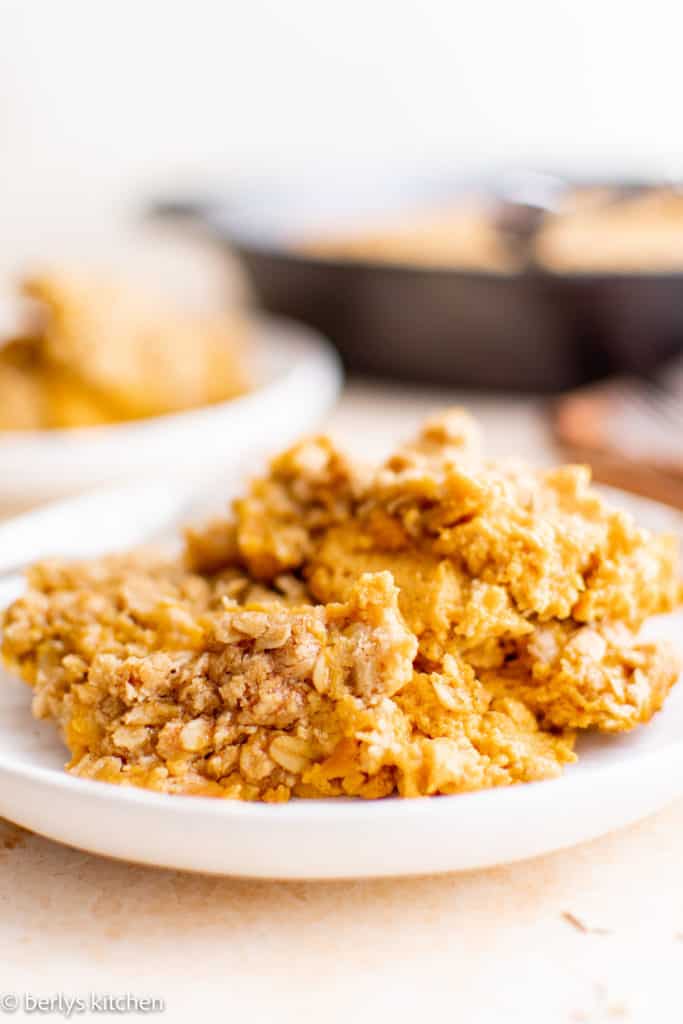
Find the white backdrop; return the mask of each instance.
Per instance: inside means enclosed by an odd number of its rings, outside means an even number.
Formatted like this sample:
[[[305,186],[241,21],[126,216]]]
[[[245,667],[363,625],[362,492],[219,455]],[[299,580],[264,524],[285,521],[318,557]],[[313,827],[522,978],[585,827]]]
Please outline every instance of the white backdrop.
[[[471,0],[47,0],[0,0],[0,215],[5,242],[28,251],[99,232],[116,211],[139,196],[172,186],[333,168],[338,173],[364,166],[453,166],[509,163],[556,167],[605,166],[645,171],[683,172],[683,133],[681,129],[683,5],[655,0],[647,4],[616,0]]]

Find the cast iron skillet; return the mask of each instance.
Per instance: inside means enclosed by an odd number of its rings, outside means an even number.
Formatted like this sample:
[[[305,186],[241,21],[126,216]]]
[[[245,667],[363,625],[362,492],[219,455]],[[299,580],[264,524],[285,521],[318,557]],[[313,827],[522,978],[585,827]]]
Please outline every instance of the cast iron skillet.
[[[352,213],[356,222],[362,214],[451,200],[473,184],[453,180],[397,182],[362,189],[315,186],[251,188],[224,200],[174,200],[155,203],[155,214],[192,218],[215,240],[240,256],[259,304],[268,311],[309,323],[333,340],[350,372],[463,387],[553,393],[614,373],[646,373],[683,348],[683,273],[647,274],[551,274],[529,263],[519,272],[510,275],[453,268],[432,268],[313,257],[291,250],[290,243],[312,229],[319,233]],[[540,216],[567,182],[555,177],[529,176],[527,182],[518,175],[510,187],[510,177],[477,181],[475,188],[499,201],[501,223],[524,246],[532,236]]]

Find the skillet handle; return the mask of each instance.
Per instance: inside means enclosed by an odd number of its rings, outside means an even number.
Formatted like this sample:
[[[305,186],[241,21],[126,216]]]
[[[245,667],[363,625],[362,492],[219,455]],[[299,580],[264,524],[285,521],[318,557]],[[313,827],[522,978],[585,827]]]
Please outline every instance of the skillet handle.
[[[147,208],[146,217],[157,220],[182,221],[194,223],[200,226],[207,227],[213,214],[218,206],[217,201],[209,198],[204,199],[178,196],[179,197],[160,198],[152,201]]]

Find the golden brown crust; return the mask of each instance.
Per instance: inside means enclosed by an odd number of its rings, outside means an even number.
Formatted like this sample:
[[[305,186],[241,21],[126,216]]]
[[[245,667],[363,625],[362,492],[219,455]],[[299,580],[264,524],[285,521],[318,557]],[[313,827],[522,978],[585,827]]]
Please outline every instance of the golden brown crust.
[[[504,273],[518,269],[519,260],[504,235],[497,227],[494,212],[484,201],[473,198],[435,210],[417,210],[394,220],[390,217],[370,229],[302,240],[297,249],[305,254],[330,259],[354,260],[433,267],[462,267]]]
[[[680,188],[652,187],[624,194],[615,189],[595,187],[571,191],[555,214],[545,218],[535,242],[535,259],[548,269],[562,273],[585,273],[632,274],[678,272],[683,264],[683,249],[681,245],[681,228],[683,224],[683,199]]]
[[[399,614],[396,589],[388,572],[363,576],[352,587],[348,603],[289,607],[283,603],[237,605],[221,593],[225,584],[182,575],[173,565],[142,566],[111,559],[98,567],[50,565],[36,570],[33,582],[43,587],[15,603],[5,622],[5,654],[34,686],[34,714],[58,720],[72,755],[69,767],[74,774],[163,790],[279,801],[293,794],[379,796],[397,790],[405,795],[459,791],[555,775],[571,756],[571,734],[542,732],[535,719],[517,700],[491,698],[466,665],[450,660],[443,675],[414,673],[417,642]]]
[[[499,667],[483,671],[481,677],[492,692],[512,694],[535,712],[545,724],[561,728],[584,729],[593,727],[608,732],[625,731],[647,721],[662,707],[670,689],[677,680],[679,668],[675,655],[668,645],[642,642],[622,623],[601,622],[586,626],[566,621],[540,624],[534,632],[509,647],[504,660]]]

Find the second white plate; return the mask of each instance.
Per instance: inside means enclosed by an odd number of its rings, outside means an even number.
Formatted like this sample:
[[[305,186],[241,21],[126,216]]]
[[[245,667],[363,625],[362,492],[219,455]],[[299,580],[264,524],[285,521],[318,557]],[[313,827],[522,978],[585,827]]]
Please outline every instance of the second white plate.
[[[584,841],[647,815],[683,793],[683,687],[674,691],[666,706],[650,725],[622,737],[589,736],[579,744],[580,760],[562,779],[458,796],[417,800],[347,801],[295,801],[282,806],[244,804],[201,798],[166,796],[71,778],[62,771],[66,753],[51,724],[33,721],[29,711],[30,692],[24,685],[0,672],[0,815],[55,840],[101,854],[151,864],[219,874],[287,878],[342,878],[425,873],[468,869],[526,858]],[[54,538],[73,533],[83,512],[82,502],[67,502],[43,511],[35,527],[37,545],[48,527]],[[645,526],[680,528],[681,518],[668,508],[620,494],[619,503],[633,509]],[[683,613],[653,621],[651,629],[671,639],[683,651]],[[23,586],[16,580],[0,585],[0,603],[7,603]],[[27,545],[32,521],[23,520],[21,542]],[[13,525],[2,527],[10,542]],[[115,526],[110,546],[117,541]]]
[[[240,474],[253,472],[254,462],[280,449],[301,434],[314,428],[336,399],[342,380],[340,361],[330,343],[305,326],[284,320],[264,317],[255,319],[248,353],[255,388],[241,397],[192,410],[143,420],[66,430],[0,431],[0,511],[27,506],[101,486],[136,480],[166,479],[172,474],[189,482],[238,478]]]

